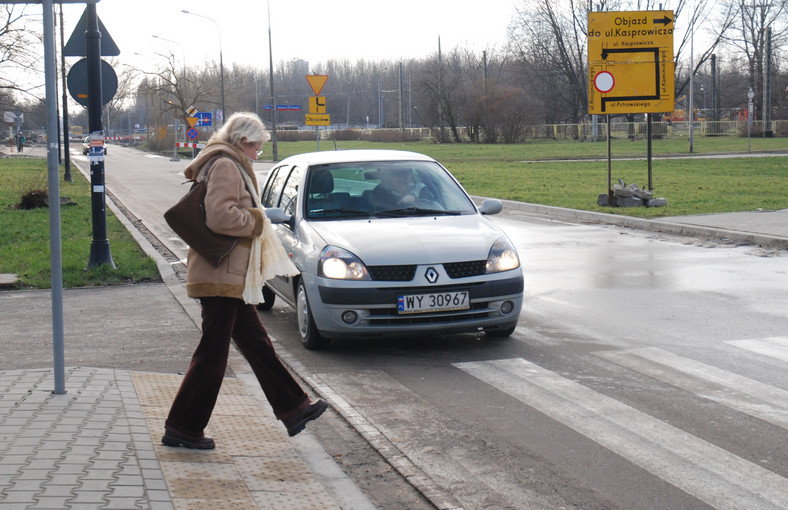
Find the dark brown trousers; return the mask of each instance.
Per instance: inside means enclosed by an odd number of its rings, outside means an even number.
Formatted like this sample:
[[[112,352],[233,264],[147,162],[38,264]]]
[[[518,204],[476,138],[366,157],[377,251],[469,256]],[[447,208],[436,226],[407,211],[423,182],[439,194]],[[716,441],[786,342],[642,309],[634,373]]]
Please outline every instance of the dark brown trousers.
[[[202,309],[202,337],[169,412],[165,427],[175,432],[196,438],[202,437],[215,405],[226,370],[231,338],[250,365],[276,417],[280,420],[292,416],[309,403],[308,397],[277,357],[272,344],[254,305],[248,305],[239,299],[220,297],[200,298]]]

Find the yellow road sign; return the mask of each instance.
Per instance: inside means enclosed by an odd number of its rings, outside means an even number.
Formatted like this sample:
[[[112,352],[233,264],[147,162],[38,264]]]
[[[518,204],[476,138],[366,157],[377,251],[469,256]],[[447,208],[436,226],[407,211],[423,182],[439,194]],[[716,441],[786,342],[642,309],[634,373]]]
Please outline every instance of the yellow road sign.
[[[317,126],[330,126],[330,114],[306,114],[306,125]]]
[[[306,75],[306,78],[316,97],[319,95],[326,82],[328,78],[328,75]]]
[[[616,12],[589,12],[588,17],[588,54],[589,74],[588,93],[590,114],[655,113],[673,111],[675,102],[673,40],[674,19],[673,11],[620,11]]]
[[[187,122],[191,128],[195,128],[194,127],[199,119],[196,117],[188,117],[186,118]]]
[[[326,114],[326,102],[325,97],[321,96],[314,96],[309,98],[309,114]]]

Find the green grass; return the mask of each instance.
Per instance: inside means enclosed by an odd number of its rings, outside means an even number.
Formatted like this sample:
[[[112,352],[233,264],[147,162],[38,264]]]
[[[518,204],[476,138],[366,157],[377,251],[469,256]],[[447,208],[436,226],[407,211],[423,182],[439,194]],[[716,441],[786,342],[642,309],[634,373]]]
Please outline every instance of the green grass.
[[[788,208],[788,157],[773,158],[687,159],[655,161],[652,166],[652,181],[655,197],[665,197],[668,203],[667,207],[649,208],[621,208],[601,207],[596,204],[597,195],[607,191],[607,162],[493,162],[480,171],[478,164],[457,162],[446,165],[471,194],[546,205],[648,218],[654,217]],[[634,182],[646,189],[648,182],[647,164],[643,161],[613,161],[611,174],[615,183],[620,177],[628,184]]]
[[[82,174],[74,170],[72,183],[62,181],[61,167],[60,195],[71,198],[77,205],[61,206],[61,243],[63,286],[70,287],[108,285],[161,280],[155,262],[145,254],[127,230],[111,212],[107,209],[107,236],[115,269],[107,265],[88,269],[92,236],[92,221],[90,187]],[[35,189],[46,189],[47,179],[46,159],[4,158],[0,160],[0,273],[16,273],[20,279],[19,288],[51,288],[51,272],[49,218],[49,208],[25,210],[14,208],[24,194]]]
[[[578,142],[570,140],[542,140],[518,144],[438,144],[428,141],[401,143],[385,143],[361,141],[337,141],[336,146],[340,149],[385,148],[415,151],[430,155],[442,162],[459,161],[534,161],[549,160],[607,158],[607,145],[604,140],[597,142]],[[652,140],[652,152],[655,157],[673,155],[739,153],[748,153],[748,138],[695,136],[693,140],[693,153],[689,151],[688,138],[676,137]],[[614,158],[632,157],[645,158],[647,153],[647,141],[642,139],[632,141],[616,137],[611,144],[611,151]],[[317,145],[315,141],[281,142],[277,143],[279,160],[294,154],[316,151]],[[788,138],[759,138],[750,139],[751,152],[770,151],[788,151]],[[334,142],[330,140],[320,140],[320,151],[334,151]],[[264,144],[264,159],[271,159],[271,144]]]

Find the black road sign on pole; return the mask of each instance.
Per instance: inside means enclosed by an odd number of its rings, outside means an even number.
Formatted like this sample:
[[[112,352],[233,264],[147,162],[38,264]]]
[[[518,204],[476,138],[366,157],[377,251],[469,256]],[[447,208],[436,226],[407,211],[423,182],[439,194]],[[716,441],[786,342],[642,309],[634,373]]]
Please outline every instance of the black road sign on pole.
[[[88,106],[89,128],[91,140],[100,138],[101,142],[95,146],[91,145],[89,156],[91,179],[91,186],[93,233],[88,267],[100,266],[105,264],[115,268],[107,236],[104,164],[102,112],[101,45],[102,34],[99,30],[98,18],[95,4],[88,4],[85,11],[86,23],[85,39],[86,43],[88,87]]]

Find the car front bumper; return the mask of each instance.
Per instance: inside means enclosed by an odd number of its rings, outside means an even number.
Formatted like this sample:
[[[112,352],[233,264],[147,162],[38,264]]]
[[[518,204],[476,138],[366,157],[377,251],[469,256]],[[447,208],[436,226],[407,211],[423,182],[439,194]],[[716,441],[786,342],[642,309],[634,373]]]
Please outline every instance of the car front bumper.
[[[522,272],[518,270],[475,278],[446,285],[415,286],[410,282],[352,282],[322,278],[311,275],[303,275],[315,324],[324,336],[332,338],[355,338],[397,336],[412,334],[439,334],[506,330],[516,326],[522,306],[524,285]],[[398,312],[397,297],[406,294],[421,294],[460,291],[469,292],[470,308],[462,310],[437,311],[402,314]]]

